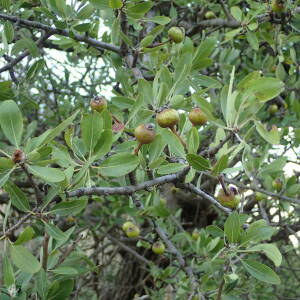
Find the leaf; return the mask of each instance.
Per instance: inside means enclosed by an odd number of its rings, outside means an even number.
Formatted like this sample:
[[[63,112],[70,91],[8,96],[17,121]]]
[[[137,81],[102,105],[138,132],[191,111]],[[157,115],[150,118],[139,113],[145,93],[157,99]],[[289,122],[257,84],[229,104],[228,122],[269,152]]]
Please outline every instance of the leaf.
[[[63,275],[77,275],[78,273],[78,272],[75,268],[68,266],[61,266],[57,268],[50,271],[56,274]]]
[[[182,164],[178,163],[171,163],[160,166],[157,170],[157,173],[162,175],[174,173],[178,172],[183,169],[183,168],[187,166],[187,165]]]
[[[15,278],[14,274],[13,267],[10,260],[9,259],[8,255],[4,255],[3,260],[3,280],[6,287],[9,287],[15,283]]]
[[[195,170],[200,171],[209,170],[210,168],[210,164],[209,160],[208,160],[203,157],[199,155],[193,154],[188,154],[187,156],[187,160],[190,166],[192,166]]]
[[[13,168],[14,164],[14,163],[11,159],[3,157],[0,157],[0,170],[8,170]]]
[[[232,212],[228,217],[224,225],[224,232],[226,237],[230,244],[231,243],[238,243],[241,233],[241,225],[242,225],[240,217],[238,213],[236,212]]]
[[[120,153],[112,156],[107,159],[99,166],[99,170],[102,176],[115,177],[123,176],[129,173],[134,170],[135,170],[139,163],[138,157],[136,155],[129,153]]]
[[[112,130],[111,130],[108,129],[103,131],[99,140],[94,149],[94,150],[93,160],[99,159],[101,158],[108,153],[111,149],[111,148],[113,141],[113,137]]]
[[[280,144],[280,136],[278,130],[276,126],[273,126],[271,130],[269,131],[267,130],[263,124],[257,121],[255,122],[256,128],[256,129],[262,138],[266,140],[268,143],[277,145]]]
[[[14,37],[14,29],[12,23],[8,21],[7,20],[4,24],[4,28],[3,29],[8,43],[11,43],[13,41]]]
[[[52,237],[56,240],[65,240],[67,236],[66,235],[65,233],[61,231],[58,227],[49,223],[44,222],[45,227],[45,231]]]
[[[186,157],[185,156],[185,152],[184,148],[179,139],[174,133],[167,129],[163,129],[161,132],[161,133],[163,140],[167,141],[168,149],[169,147],[170,152],[182,158]]]
[[[97,142],[100,137],[103,125],[103,122],[99,113],[95,111],[94,110],[92,114],[84,114],[81,121],[81,126],[82,138],[89,153],[91,154]]]
[[[249,31],[247,31],[246,36],[247,40],[252,48],[256,51],[260,50],[259,49],[259,43],[255,32]]]
[[[75,200],[71,201],[67,201],[59,203],[53,206],[49,212],[53,214],[57,214],[61,216],[74,215],[78,214],[79,213],[85,208],[87,204],[87,200]]]
[[[222,237],[224,236],[224,234],[223,230],[219,227],[215,225],[210,225],[205,228],[205,230],[208,232],[206,233],[213,235],[211,236]]]
[[[29,226],[28,225],[18,237],[16,241],[15,240],[14,245],[19,245],[24,243],[32,239],[35,233],[35,232],[32,227]]]
[[[21,141],[22,134],[23,130],[23,121],[21,112],[19,109],[18,105],[12,100],[6,100],[0,104],[0,124],[3,132],[6,137],[11,143],[12,144],[18,148]]]
[[[196,154],[198,150],[200,142],[199,133],[196,127],[192,127],[189,132],[188,135],[187,142],[188,148],[188,152],[191,154]]]
[[[7,100],[7,99],[11,99],[15,96],[14,95],[12,88],[12,81],[4,81],[0,82],[0,101]]]
[[[40,178],[47,182],[49,182],[54,183],[63,181],[65,178],[65,174],[60,170],[56,168],[45,167],[29,165],[27,166],[30,173],[31,173],[35,176]]]
[[[172,20],[168,17],[164,16],[156,16],[149,18],[145,19],[146,22],[151,22],[156,23],[161,25],[165,25],[169,23]]]
[[[9,178],[11,173],[12,173],[14,169],[12,169],[7,172],[0,173],[0,188],[7,182]]]
[[[39,272],[36,275],[36,284],[37,292],[41,299],[44,300],[46,299],[48,291],[48,284],[47,275],[43,268],[41,268]]]
[[[67,279],[69,280],[55,281],[53,282],[49,289],[49,291],[47,295],[47,300],[56,300],[69,299],[69,297],[71,294],[74,286],[74,282],[75,281]]]
[[[167,144],[166,140],[162,138],[163,137],[159,134],[158,133],[155,137],[154,141],[150,144],[149,149],[149,164],[150,164],[156,160],[162,153]]]
[[[272,284],[280,284],[280,279],[278,276],[272,269],[265,265],[252,260],[246,259],[240,261],[242,262],[242,263],[247,272],[251,274],[252,276],[261,281],[266,282]]]
[[[41,269],[41,265],[39,261],[24,247],[20,245],[12,245],[10,248],[10,252],[12,259],[13,263],[22,271],[26,273],[33,274],[37,272]]]
[[[4,188],[7,193],[9,194],[12,204],[18,209],[22,211],[27,212],[30,210],[30,205],[28,200],[26,196],[14,183],[10,182],[6,184]]]
[[[228,155],[225,155],[221,156],[219,160],[217,162],[213,168],[212,173],[216,174],[216,175],[221,173],[225,168],[226,170],[226,168],[228,164]]]
[[[275,244],[259,244],[252,247],[245,250],[245,251],[250,252],[255,251],[253,252],[258,252],[262,251],[270,260],[272,260],[275,266],[278,267],[281,265],[282,261],[282,256],[279,250]]]

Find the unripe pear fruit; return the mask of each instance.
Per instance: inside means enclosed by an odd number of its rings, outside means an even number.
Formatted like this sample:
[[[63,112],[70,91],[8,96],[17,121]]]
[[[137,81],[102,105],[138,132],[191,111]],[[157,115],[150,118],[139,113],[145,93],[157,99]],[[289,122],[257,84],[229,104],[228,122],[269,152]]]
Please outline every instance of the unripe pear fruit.
[[[217,198],[220,203],[224,206],[230,208],[236,208],[238,205],[240,201],[240,197],[232,190],[230,189],[226,192],[228,192],[228,196],[223,189],[221,189],[218,194]]]
[[[273,179],[272,186],[273,187],[275,191],[279,192],[282,188],[283,184],[281,179],[278,178],[274,180]]]
[[[272,10],[272,11],[276,13],[280,13],[284,11],[284,5],[282,0],[272,0],[272,6],[271,4]]]
[[[266,195],[262,193],[258,192],[257,193],[256,191],[255,196],[256,201],[261,201],[267,199]]]
[[[132,227],[136,226],[133,222],[127,221],[122,225],[122,229],[125,233],[129,227]]]
[[[189,119],[194,126],[200,125],[204,125],[207,121],[207,117],[203,111],[199,108],[193,108],[189,114]]]
[[[160,255],[164,253],[165,249],[165,245],[161,242],[155,242],[152,246],[152,251],[156,254]]]
[[[153,125],[149,124],[142,124],[135,128],[134,134],[137,140],[140,144],[148,144],[152,142],[155,138],[155,133]]]
[[[200,235],[199,231],[195,229],[192,233],[192,238],[193,240],[197,240],[200,236]]]
[[[179,113],[174,109],[166,109],[156,115],[156,119],[159,126],[163,128],[172,128],[179,123]]]
[[[95,97],[92,101],[91,99],[90,106],[93,109],[91,110],[95,110],[100,113],[106,108],[107,108],[107,102],[105,98],[103,97],[97,97],[99,96]]]
[[[278,113],[278,106],[275,104],[273,104],[269,106],[268,111],[270,114],[276,114],[277,111]]]
[[[216,18],[216,14],[215,16],[214,12],[210,11],[207,11],[205,14],[205,18],[207,19],[211,19]]]
[[[170,40],[176,43],[180,43],[184,40],[185,34],[183,30],[184,29],[182,29],[178,27],[171,27],[168,31],[168,36]]]
[[[123,4],[122,0],[109,0],[109,7],[113,9],[118,9],[122,8]]]
[[[134,225],[135,226],[129,226],[125,232],[128,237],[133,238],[138,237],[140,234],[140,230],[138,226]]]

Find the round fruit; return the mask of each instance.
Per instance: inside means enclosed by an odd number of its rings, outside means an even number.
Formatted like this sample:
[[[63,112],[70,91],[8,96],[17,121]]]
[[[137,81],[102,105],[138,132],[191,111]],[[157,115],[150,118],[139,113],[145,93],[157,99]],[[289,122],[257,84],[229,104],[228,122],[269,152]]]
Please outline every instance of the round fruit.
[[[12,156],[12,161],[15,163],[24,163],[24,162],[26,158],[26,157],[25,153],[21,150],[17,149],[17,151],[16,149]]]
[[[156,119],[159,126],[163,128],[172,128],[179,123],[179,114],[176,110],[172,109],[166,109],[161,112],[157,114]]]
[[[284,5],[282,0],[272,0],[272,11],[276,13],[284,12],[283,11],[284,9]]]
[[[194,126],[200,125],[204,125],[207,121],[207,118],[204,112],[199,108],[193,108],[189,114],[189,119]]]
[[[95,97],[92,101],[91,99],[90,105],[92,109],[93,110],[97,110],[95,111],[102,112],[106,107],[107,109],[107,102],[105,98],[101,97],[97,97],[99,96]]]
[[[205,18],[207,19],[211,19],[216,18],[216,14],[215,16],[214,12],[210,11],[207,11],[205,14]]]
[[[198,230],[196,228],[192,233],[192,238],[193,240],[197,240],[200,236],[200,234]]]
[[[113,9],[119,9],[123,7],[123,3],[122,0],[109,0],[109,7]]]
[[[240,201],[240,199],[238,195],[236,195],[236,194],[233,190],[229,189],[228,194],[229,195],[225,194],[225,193],[223,189],[221,189],[218,194],[217,198],[222,205],[229,208],[236,208],[238,205]]]
[[[283,184],[281,179],[278,178],[274,180],[273,179],[272,186],[274,189],[275,190],[278,192],[282,189]]]
[[[165,249],[165,245],[161,242],[155,242],[152,246],[152,251],[156,254],[160,255],[164,253]]]
[[[138,237],[140,234],[140,230],[138,226],[134,225],[135,226],[129,226],[126,231],[125,230],[127,236],[131,238]]]
[[[170,40],[176,43],[180,43],[184,40],[185,34],[183,30],[181,28],[177,27],[171,27],[168,31],[168,36]]]
[[[122,230],[126,232],[129,227],[132,227],[137,226],[135,224],[129,221],[125,222],[122,226]]]
[[[139,143],[143,144],[147,144],[151,143],[154,139],[155,138],[155,134],[153,125],[149,124],[142,124],[135,128],[134,134]]]
[[[276,113],[278,110],[278,106],[275,104],[271,105],[270,105],[268,109],[269,113],[272,114],[276,114]]]
[[[266,195],[262,193],[258,192],[257,193],[256,191],[255,196],[256,201],[261,201],[267,199]]]

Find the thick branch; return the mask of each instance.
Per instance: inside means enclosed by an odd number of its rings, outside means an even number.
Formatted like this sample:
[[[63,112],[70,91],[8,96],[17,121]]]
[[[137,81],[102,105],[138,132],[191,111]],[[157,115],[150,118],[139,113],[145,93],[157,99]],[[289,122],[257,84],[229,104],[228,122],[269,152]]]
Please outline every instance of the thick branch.
[[[84,42],[94,47],[111,51],[118,53],[120,52],[120,48],[114,45],[102,42],[84,35],[76,34],[78,33],[73,33],[71,34],[69,30],[65,30],[59,29],[43,24],[39,22],[26,20],[25,19],[21,19],[15,16],[8,15],[0,13],[0,19],[2,19],[10,21],[16,23],[20,26],[39,29],[43,30],[51,35],[55,34],[73,38],[75,40],[80,42]]]
[[[156,178],[152,180],[141,183],[136,185],[132,185],[120,187],[100,187],[80,188],[74,191],[66,192],[66,196],[69,198],[74,197],[80,197],[86,195],[129,195],[134,193],[138,191],[145,190],[150,187],[161,185],[167,183],[175,182],[181,179],[189,170],[189,166],[177,173],[168,175]]]

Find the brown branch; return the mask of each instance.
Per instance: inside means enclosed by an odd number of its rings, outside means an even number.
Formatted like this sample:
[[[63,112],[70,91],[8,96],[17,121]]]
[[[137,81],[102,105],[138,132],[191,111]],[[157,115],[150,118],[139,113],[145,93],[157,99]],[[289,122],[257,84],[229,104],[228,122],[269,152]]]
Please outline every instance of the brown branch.
[[[43,245],[43,254],[42,265],[44,270],[47,271],[48,259],[48,249],[49,235],[45,232],[44,236]]]
[[[75,40],[80,42],[84,42],[93,47],[108,50],[113,52],[120,53],[120,48],[117,46],[99,41],[95,39],[89,37],[85,35],[81,35],[76,33],[72,33],[68,30],[63,29],[65,30],[55,28],[48,25],[46,25],[36,21],[31,21],[19,18],[20,17],[0,13],[0,19],[2,19],[10,21],[14,23],[16,23],[20,26],[39,29],[43,30],[51,35],[55,34],[73,38]]]
[[[184,177],[187,173],[191,167],[187,167],[177,173],[172,174],[159,177],[152,180],[141,183],[136,185],[132,185],[120,187],[98,187],[80,188],[73,191],[69,191],[65,192],[67,198],[76,197],[80,197],[86,195],[130,195],[138,191],[145,190],[151,187],[161,185],[167,183],[175,182],[179,180]]]

